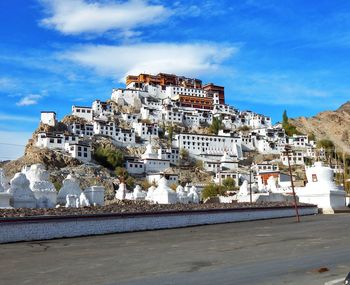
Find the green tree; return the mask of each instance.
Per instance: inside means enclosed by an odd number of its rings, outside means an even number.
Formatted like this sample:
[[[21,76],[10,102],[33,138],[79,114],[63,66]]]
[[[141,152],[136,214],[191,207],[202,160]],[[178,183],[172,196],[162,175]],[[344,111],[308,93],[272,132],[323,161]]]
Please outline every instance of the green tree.
[[[327,159],[331,159],[329,158],[334,157],[335,150],[335,146],[333,142],[331,140],[327,139],[322,139],[317,142],[317,146],[318,148],[322,148],[326,151],[325,152]]]
[[[289,120],[286,109],[283,113],[282,118],[282,126],[284,129],[287,135],[291,137],[291,136],[295,135],[293,134],[299,135],[301,134],[294,125],[290,124]]]
[[[168,142],[171,146],[173,139],[174,133],[174,129],[173,124],[172,126],[171,124],[167,126],[168,140]]]
[[[106,147],[102,147],[100,146],[95,149],[93,157],[97,162],[107,168],[112,170],[119,166],[122,166],[124,162],[124,157],[123,153],[119,150],[114,150],[110,148]]]
[[[188,161],[189,159],[189,153],[186,149],[182,148],[180,150],[180,159],[183,161]]]
[[[235,189],[235,180],[233,178],[229,177],[225,179],[222,182],[222,184],[225,190],[227,191],[231,191]]]
[[[115,170],[115,173],[118,178],[123,181],[125,181],[129,176],[129,174],[125,168],[121,167],[117,167]]]
[[[196,160],[195,165],[195,167],[199,170],[204,170],[204,164],[202,160]]]
[[[131,190],[134,189],[135,185],[135,179],[132,177],[130,176],[129,175],[125,181],[125,185],[126,183],[127,188]]]
[[[205,186],[202,192],[202,196],[204,200],[211,197],[216,197],[216,196],[224,194],[225,191],[223,187],[219,185],[217,185],[213,183],[212,183]]]
[[[316,137],[314,133],[309,133],[308,135],[308,139],[311,141],[316,141]]]
[[[222,122],[220,118],[214,117],[212,121],[212,123],[209,128],[209,131],[213,134],[217,135],[219,131],[219,130],[223,128],[223,126]]]

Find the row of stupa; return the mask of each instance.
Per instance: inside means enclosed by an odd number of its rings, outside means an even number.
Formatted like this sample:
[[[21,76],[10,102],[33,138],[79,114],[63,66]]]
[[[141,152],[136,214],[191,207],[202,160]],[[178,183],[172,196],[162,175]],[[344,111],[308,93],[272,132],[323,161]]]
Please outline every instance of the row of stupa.
[[[71,174],[65,179],[61,188],[57,193],[55,186],[49,180],[49,173],[42,164],[35,164],[29,167],[24,167],[21,172],[15,174],[11,181],[7,183],[3,170],[0,168],[0,208],[53,208],[59,205],[64,205],[67,207],[91,206],[104,205],[104,195],[105,189],[101,186],[93,186],[82,191],[78,182]]]
[[[83,191],[80,187],[78,180],[71,174],[64,179],[61,189],[57,192],[53,183],[49,181],[49,174],[42,164],[35,164],[29,167],[24,167],[21,172],[17,173],[8,184],[3,171],[0,168],[0,208],[53,208],[58,206],[73,207],[100,206],[104,206],[104,195],[105,189],[101,186],[93,186],[88,188]],[[138,184],[133,191],[128,191],[126,187],[125,183],[120,183],[114,198],[121,200],[145,200],[151,203],[163,204],[186,203],[199,203],[200,199],[196,186],[182,188],[180,184],[174,192],[169,186],[167,179],[163,177],[159,181],[157,187],[151,186],[146,193]]]
[[[299,202],[317,205],[318,208],[322,210],[323,213],[332,213],[336,210],[344,208],[346,206],[346,193],[341,186],[337,186],[334,180],[334,170],[321,162],[317,162],[312,166],[306,168],[307,184],[303,187],[295,187],[296,196]],[[292,190],[290,187],[286,188],[279,187],[275,178],[271,176],[267,182],[267,186],[261,187],[261,183],[251,186],[252,192],[250,194],[250,188],[247,181],[244,181],[240,188],[240,190],[232,200],[236,200],[239,202],[249,202],[250,198],[254,202],[264,202],[269,201],[269,202],[292,201]]]

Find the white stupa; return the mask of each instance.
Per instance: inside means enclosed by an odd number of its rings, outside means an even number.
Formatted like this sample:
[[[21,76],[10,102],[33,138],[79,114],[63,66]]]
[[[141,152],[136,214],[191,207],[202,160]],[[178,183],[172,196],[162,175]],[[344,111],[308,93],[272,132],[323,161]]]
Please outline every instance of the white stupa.
[[[4,171],[1,167],[0,170],[0,184],[4,190],[5,191],[7,191],[10,187],[10,185],[7,179],[6,178]]]
[[[119,185],[119,187],[117,191],[116,190],[115,198],[119,200],[124,200],[126,197],[127,190],[126,185],[124,182],[121,182]]]
[[[278,192],[277,187],[277,181],[275,177],[271,176],[267,179],[267,190],[272,193],[276,193]]]
[[[84,194],[85,194],[90,203],[90,205],[97,206],[104,206],[104,199],[105,187],[101,186],[93,186],[89,187],[84,190]]]
[[[11,194],[10,203],[11,206],[15,208],[36,208],[37,201],[32,191],[29,186],[30,184],[29,180],[26,177],[23,173],[17,173],[14,177],[10,182],[10,187],[8,191],[9,194]]]
[[[38,202],[37,207],[42,208],[54,208],[56,204],[57,200],[57,192],[53,184],[49,180],[49,173],[45,169],[45,167],[41,164],[35,164],[30,167],[23,167],[22,171],[30,182],[30,187],[34,194]]]
[[[176,189],[177,197],[178,202],[184,204],[188,204],[189,202],[188,192],[187,194],[184,189],[181,185],[178,185]]]
[[[148,194],[144,191],[142,189],[140,185],[136,185],[133,191],[133,200],[145,200],[145,199],[147,195]]]
[[[154,203],[163,204],[175,204],[177,201],[177,196],[176,192],[171,189],[168,185],[168,181],[167,180],[165,177],[162,177],[158,182],[158,186],[154,192],[152,196],[153,196],[153,201]]]
[[[197,192],[197,188],[194,186],[193,185],[190,189],[190,190],[187,196],[188,196],[188,198],[189,202],[195,204],[199,204],[199,196]]]
[[[334,179],[334,170],[329,167],[324,166],[321,162],[316,162],[313,166],[306,169],[306,174],[308,182],[305,187],[297,188],[296,193],[299,198],[300,202],[315,204],[318,208],[322,209],[323,213],[334,213],[334,210],[342,208],[345,206],[345,198],[346,194],[344,190],[340,187],[335,184]]]
[[[0,184],[0,209],[2,209],[13,208],[10,206],[10,202],[11,194],[7,193],[3,187],[1,183]]]
[[[152,185],[152,186],[148,188],[147,194],[145,200],[152,202],[153,200],[153,194],[156,189],[156,187]]]
[[[152,145],[150,142],[146,147],[146,149],[144,153],[142,154],[141,158],[144,159],[156,159],[158,158],[158,154],[153,151]]]
[[[57,203],[62,204],[66,204],[67,201],[66,198],[67,195],[75,195],[80,198],[80,193],[81,195],[82,191],[77,180],[70,174],[69,174],[63,182],[63,186],[62,187],[59,191],[57,198]]]

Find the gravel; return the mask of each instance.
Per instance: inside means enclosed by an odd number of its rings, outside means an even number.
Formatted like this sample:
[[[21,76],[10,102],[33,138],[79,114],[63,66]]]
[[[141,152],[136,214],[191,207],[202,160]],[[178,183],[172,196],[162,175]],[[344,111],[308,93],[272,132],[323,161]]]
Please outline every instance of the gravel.
[[[125,213],[154,213],[174,211],[198,211],[203,210],[226,209],[262,208],[277,207],[288,207],[293,206],[293,203],[287,202],[276,202],[246,203],[239,203],[221,204],[217,203],[201,204],[173,204],[169,205],[151,204],[145,201],[123,201],[116,200],[112,201],[108,201],[108,205],[94,207],[72,208],[68,208],[62,207],[50,209],[0,209],[0,217],[4,218],[38,216],[63,216],[74,215],[78,216],[87,215],[102,214]],[[300,204],[305,206],[308,204]]]

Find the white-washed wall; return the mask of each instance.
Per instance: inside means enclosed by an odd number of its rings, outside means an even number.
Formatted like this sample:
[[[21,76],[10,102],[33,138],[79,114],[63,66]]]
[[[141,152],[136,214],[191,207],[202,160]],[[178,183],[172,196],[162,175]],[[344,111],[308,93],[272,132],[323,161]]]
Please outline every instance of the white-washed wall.
[[[28,219],[13,221],[0,221],[0,243],[4,243],[22,241],[41,240],[57,238],[83,236],[105,234],[127,232],[162,229],[186,227],[191,226],[257,220],[269,219],[274,218],[290,217],[294,216],[295,212],[293,208],[289,208],[269,209],[265,208],[263,209],[238,211],[240,210],[226,211],[200,212],[195,213],[191,212],[166,214],[136,215],[121,215],[106,217],[80,217],[65,219],[60,218],[48,219]],[[310,215],[317,214],[318,211],[316,207],[304,207],[299,209],[299,215]]]

